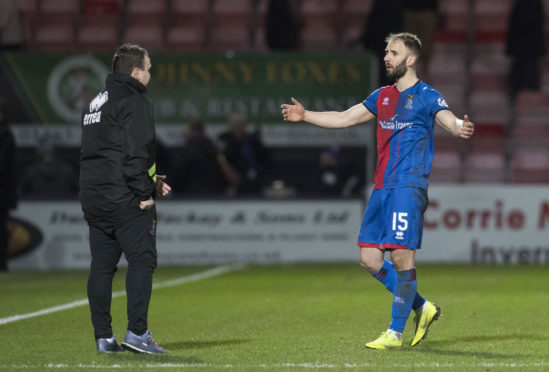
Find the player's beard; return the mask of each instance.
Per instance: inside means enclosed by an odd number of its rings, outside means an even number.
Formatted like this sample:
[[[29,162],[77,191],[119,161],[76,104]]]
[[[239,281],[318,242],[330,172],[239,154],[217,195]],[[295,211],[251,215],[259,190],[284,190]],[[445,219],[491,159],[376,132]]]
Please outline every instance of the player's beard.
[[[405,75],[407,71],[406,60],[405,58],[401,63],[394,67],[393,66],[392,72],[387,72],[387,78],[396,82],[397,81]]]

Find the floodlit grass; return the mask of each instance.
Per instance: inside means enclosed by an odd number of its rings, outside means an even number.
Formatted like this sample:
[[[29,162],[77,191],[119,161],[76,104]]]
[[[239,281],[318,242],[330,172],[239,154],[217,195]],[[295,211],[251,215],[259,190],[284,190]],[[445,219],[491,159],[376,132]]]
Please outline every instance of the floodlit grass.
[[[409,318],[404,336],[406,343],[402,350],[380,351],[364,349],[364,343],[374,339],[390,324],[391,296],[382,285],[355,265],[347,264],[323,265],[252,266],[204,280],[154,290],[149,315],[150,328],[159,345],[171,351],[166,355],[143,355],[128,353],[101,355],[96,352],[88,307],[83,306],[0,325],[0,334],[4,341],[0,359],[0,370],[94,370],[110,368],[130,370],[184,370],[283,371],[312,370],[439,370],[450,371],[549,370],[549,273],[547,267],[536,266],[506,267],[439,265],[418,266],[418,285],[421,293],[442,307],[443,316],[432,327],[429,337],[419,346],[411,348],[413,318]],[[0,318],[33,312],[85,298],[87,271],[16,272],[0,275]],[[159,267],[155,275],[155,284],[211,269],[207,267]],[[125,297],[114,298],[112,311],[114,332],[121,341],[126,330]],[[120,269],[114,284],[114,291],[123,290],[125,271]]]

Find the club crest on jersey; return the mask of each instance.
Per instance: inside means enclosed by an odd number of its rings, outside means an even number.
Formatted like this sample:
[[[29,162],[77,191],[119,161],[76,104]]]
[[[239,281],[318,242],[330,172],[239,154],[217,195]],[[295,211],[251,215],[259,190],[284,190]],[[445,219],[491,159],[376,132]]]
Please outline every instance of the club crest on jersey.
[[[382,105],[389,105],[389,97],[385,97],[383,100]]]
[[[408,99],[404,107],[406,109],[413,109],[413,103],[412,101],[415,96],[413,95],[408,94]]]

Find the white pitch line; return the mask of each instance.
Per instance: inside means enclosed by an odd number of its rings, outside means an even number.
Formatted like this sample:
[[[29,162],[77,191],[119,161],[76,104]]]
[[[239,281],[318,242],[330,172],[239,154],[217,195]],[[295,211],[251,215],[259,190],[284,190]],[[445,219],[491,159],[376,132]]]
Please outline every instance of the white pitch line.
[[[246,266],[242,264],[234,264],[232,265],[220,266],[206,271],[175,279],[159,283],[153,285],[153,289],[158,289],[175,286],[188,283],[206,279],[237,270],[243,269]],[[6,324],[26,319],[40,316],[81,306],[88,305],[88,299],[83,299],[60,305],[25,314],[19,314],[3,318],[0,318],[0,325]],[[126,295],[125,289],[124,291],[112,292],[112,298],[122,297]]]
[[[135,369],[139,368],[170,369],[192,368],[217,369],[242,369],[242,368],[259,370],[262,369],[289,369],[293,368],[301,370],[306,369],[333,369],[340,370],[345,369],[368,368],[384,369],[407,368],[434,368],[438,369],[451,368],[504,368],[513,369],[517,368],[522,369],[547,367],[549,363],[542,361],[541,362],[521,363],[489,363],[485,362],[473,363],[436,363],[402,364],[400,363],[379,365],[374,363],[343,363],[339,364],[323,363],[288,363],[266,364],[250,365],[228,364],[192,363],[157,363],[131,364],[121,364],[117,363],[109,365],[105,364],[77,364],[51,363],[40,365],[29,365],[25,364],[17,365],[0,365],[0,369],[79,369]]]

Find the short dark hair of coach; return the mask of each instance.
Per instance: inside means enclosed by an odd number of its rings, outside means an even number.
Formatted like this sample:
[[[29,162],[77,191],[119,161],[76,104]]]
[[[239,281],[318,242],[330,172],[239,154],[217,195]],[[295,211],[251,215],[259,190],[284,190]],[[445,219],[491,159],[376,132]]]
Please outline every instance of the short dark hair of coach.
[[[115,52],[112,62],[112,73],[120,73],[132,76],[146,86],[151,78],[147,68],[150,63],[150,58],[147,50],[140,46],[139,45],[126,43],[120,46]],[[147,80],[143,79],[145,72],[148,76]]]

